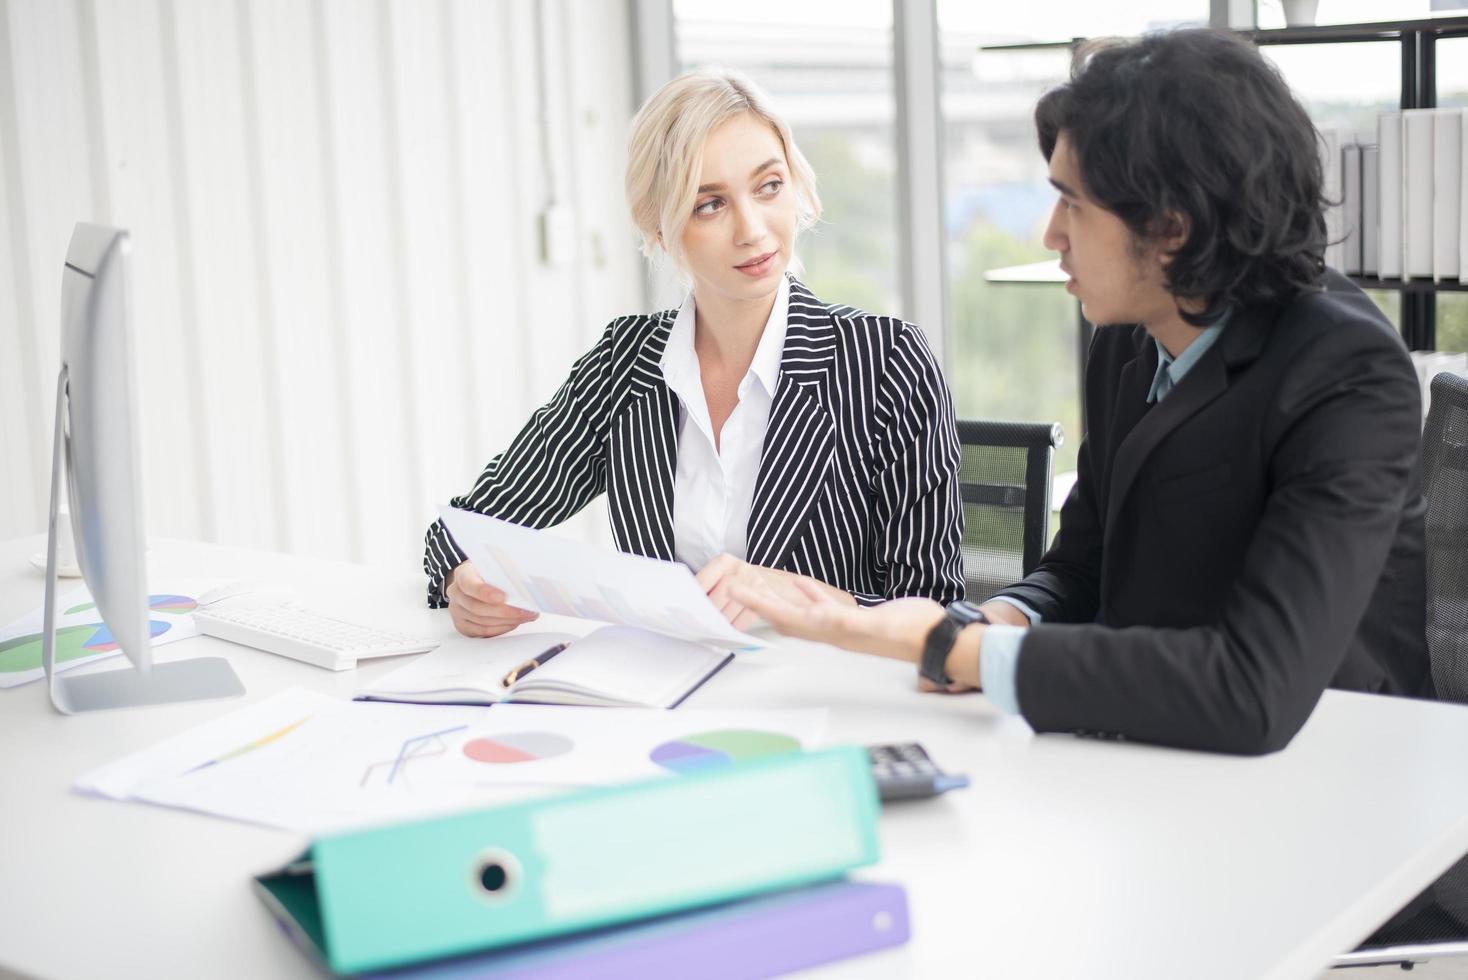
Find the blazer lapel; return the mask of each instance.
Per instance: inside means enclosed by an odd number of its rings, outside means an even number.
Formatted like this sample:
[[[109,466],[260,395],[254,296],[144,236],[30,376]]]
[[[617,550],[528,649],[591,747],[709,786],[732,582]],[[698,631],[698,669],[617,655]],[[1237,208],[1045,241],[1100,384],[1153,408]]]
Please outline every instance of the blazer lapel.
[[[1227,390],[1229,370],[1252,359],[1262,350],[1266,321],[1260,311],[1238,311],[1212,349],[1201,358],[1166,398],[1148,409],[1144,400],[1152,378],[1133,377],[1133,384],[1119,387],[1120,396],[1129,400],[1125,412],[1134,414],[1139,408],[1145,413],[1122,438],[1116,453],[1109,481],[1105,535],[1109,539],[1121,506],[1146,460],[1166,436]],[[1145,359],[1139,358],[1127,367],[1143,363]],[[1155,355],[1151,362],[1155,371]]]
[[[1110,438],[1113,445],[1120,444],[1145,415],[1151,407],[1145,400],[1158,360],[1155,344],[1143,328],[1138,327],[1137,356],[1125,363],[1121,370],[1112,408],[1113,422],[1110,429]]]
[[[673,499],[676,467],[678,399],[662,378],[660,360],[674,320],[669,313],[658,331],[648,338],[631,369],[627,400],[613,414],[609,429],[607,486],[610,517],[614,537],[620,550],[668,561],[674,560]]]
[[[817,501],[833,460],[837,431],[829,408],[836,349],[835,326],[830,313],[803,285],[792,279],[788,322],[779,380],[768,423],[748,526],[747,560],[752,564],[778,568]]]

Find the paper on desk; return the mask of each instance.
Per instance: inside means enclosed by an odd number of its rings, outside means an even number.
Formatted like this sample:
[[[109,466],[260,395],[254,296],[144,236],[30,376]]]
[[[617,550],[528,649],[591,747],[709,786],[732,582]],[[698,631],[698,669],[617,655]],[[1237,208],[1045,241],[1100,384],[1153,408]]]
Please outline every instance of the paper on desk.
[[[473,794],[473,787],[445,785],[442,792],[407,779],[406,764],[416,745],[433,749],[435,733],[464,727],[488,709],[355,703],[293,687],[265,700],[226,714],[83,776],[75,782],[75,790],[90,795],[158,804],[310,833],[431,813],[459,805]]]
[[[537,611],[634,626],[727,649],[762,647],[765,642],[733,628],[709,600],[686,566],[589,546],[469,511],[441,506],[438,511],[456,543],[467,555],[483,579],[506,592],[509,604]]]
[[[272,732],[281,737],[304,719],[334,711],[345,702],[339,699],[292,687],[274,697],[246,706],[166,739],[156,745],[137,751],[78,778],[73,787],[84,794],[126,800],[142,786],[153,780],[190,771],[246,745],[266,746]]]
[[[56,647],[58,672],[122,653],[105,626],[88,590],[83,586],[57,598]],[[152,645],[157,646],[199,635],[192,614],[198,596],[217,583],[190,580],[165,582],[152,588],[149,598]],[[40,679],[45,675],[40,661],[45,610],[43,605],[0,630],[0,688],[9,688]]]
[[[489,708],[344,701],[299,689],[292,689],[216,719],[81,777],[74,787],[81,793],[182,808],[311,834],[500,802],[564,789],[679,773],[813,745],[825,726],[825,710],[727,711],[608,709],[504,705]]]

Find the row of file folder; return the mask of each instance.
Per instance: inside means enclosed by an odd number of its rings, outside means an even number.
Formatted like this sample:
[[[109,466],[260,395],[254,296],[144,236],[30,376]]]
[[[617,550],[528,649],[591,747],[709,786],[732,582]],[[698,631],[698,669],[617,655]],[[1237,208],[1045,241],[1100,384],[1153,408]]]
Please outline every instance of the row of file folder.
[[[1337,203],[1327,211],[1328,240],[1325,264],[1346,273],[1384,278],[1468,281],[1468,195],[1465,191],[1468,133],[1468,108],[1406,110],[1379,114],[1375,144],[1339,130],[1321,131],[1326,197]]]
[[[878,860],[878,797],[865,750],[855,747],[773,757],[702,772],[320,837],[297,862],[256,880],[257,893],[304,950],[332,973],[445,978],[485,975],[546,978],[670,975],[712,977],[768,976],[907,941],[906,897],[898,886],[846,881],[841,875]]]

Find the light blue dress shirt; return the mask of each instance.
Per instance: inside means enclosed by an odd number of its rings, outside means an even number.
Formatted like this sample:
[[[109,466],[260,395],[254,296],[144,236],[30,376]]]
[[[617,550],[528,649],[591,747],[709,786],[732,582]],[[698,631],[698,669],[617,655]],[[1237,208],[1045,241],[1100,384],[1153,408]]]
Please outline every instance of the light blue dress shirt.
[[[1017,668],[1027,627],[1001,625],[988,626],[982,641],[980,670],[982,687],[991,702],[1006,713],[1016,714],[1020,712],[1017,691]],[[1170,393],[1192,367],[1214,344],[1232,314],[1229,310],[1214,324],[1206,328],[1176,359],[1154,338],[1160,360],[1146,399],[1149,404],[1162,401]],[[1021,611],[1033,626],[1041,624],[1042,618],[1022,601],[1000,595],[992,600],[1008,603]]]

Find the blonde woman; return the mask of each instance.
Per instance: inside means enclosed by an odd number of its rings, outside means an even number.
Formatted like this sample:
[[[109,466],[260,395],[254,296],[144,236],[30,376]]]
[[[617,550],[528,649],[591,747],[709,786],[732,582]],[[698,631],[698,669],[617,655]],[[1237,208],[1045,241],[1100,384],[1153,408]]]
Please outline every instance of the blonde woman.
[[[788,272],[798,235],[821,215],[814,175],[787,126],[753,83],[730,71],[699,71],[672,80],[651,97],[633,120],[625,184],[629,207],[648,257],[667,256],[691,287],[680,309],[615,319],[549,402],[537,410],[507,449],[489,462],[470,491],[451,504],[531,527],[555,526],[605,491],[615,540],[622,551],[688,564],[724,616],[742,629],[757,618],[730,594],[734,585],[793,596],[798,575],[810,576],[838,603],[869,605],[900,596],[922,596],[946,603],[962,596],[959,449],[949,393],[919,329],[907,323],[821,302]],[[427,531],[428,604],[449,609],[457,629],[469,636],[496,636],[534,618],[481,579],[439,521]]]

